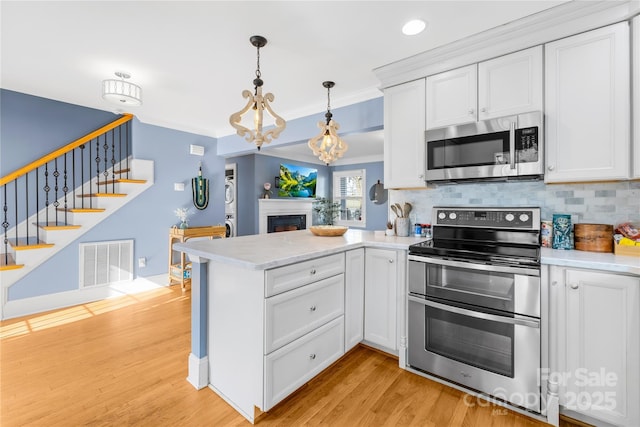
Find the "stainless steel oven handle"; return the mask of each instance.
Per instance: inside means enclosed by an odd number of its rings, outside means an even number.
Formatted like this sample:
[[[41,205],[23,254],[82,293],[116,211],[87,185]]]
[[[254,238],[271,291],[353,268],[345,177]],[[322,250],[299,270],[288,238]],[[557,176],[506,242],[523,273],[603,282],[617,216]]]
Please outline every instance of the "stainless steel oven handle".
[[[428,300],[419,298],[409,295],[408,300],[419,303],[423,305],[466,316],[492,321],[508,324],[518,325],[540,329],[540,321],[528,319],[521,317],[508,317],[489,314],[470,310],[443,304]]]
[[[471,262],[434,258],[430,258],[414,255],[409,255],[408,258],[411,261],[415,261],[432,264],[463,268],[467,269],[516,274],[534,276],[539,276],[540,274],[539,270],[534,268],[518,267],[512,267],[489,264],[479,264]]]
[[[515,163],[515,126],[515,122],[511,122],[510,127],[509,133],[510,155],[510,166],[511,170],[516,168]]]

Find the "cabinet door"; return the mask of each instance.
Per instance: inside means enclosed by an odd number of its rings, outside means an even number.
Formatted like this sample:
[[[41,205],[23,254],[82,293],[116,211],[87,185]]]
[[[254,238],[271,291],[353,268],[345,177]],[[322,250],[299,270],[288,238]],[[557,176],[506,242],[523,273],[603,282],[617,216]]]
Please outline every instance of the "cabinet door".
[[[425,125],[425,80],[422,79],[385,89],[384,94],[384,185],[388,188],[412,188],[425,186],[425,143],[424,139]]]
[[[640,178],[640,16],[636,16],[632,21],[633,29],[632,33],[633,37],[632,45],[633,49],[632,55],[633,59],[633,84],[634,91],[633,96],[634,125],[633,132],[634,137],[633,148],[634,159],[633,164],[633,178]]]
[[[457,124],[473,122],[477,120],[477,64],[468,66],[427,77],[426,82],[427,112],[426,125],[430,129]]]
[[[546,44],[545,95],[547,161],[546,182],[594,181],[629,178],[630,135],[629,74],[629,24],[624,22]]]
[[[616,425],[637,426],[640,421],[638,403],[640,399],[640,333],[639,311],[640,307],[640,278],[593,271],[567,268],[565,272],[565,288],[566,302],[563,322],[566,330],[566,347],[561,364],[566,380],[561,382],[560,403],[566,408]]]
[[[363,340],[364,322],[364,294],[365,272],[365,259],[364,250],[362,248],[346,252],[345,287],[345,352],[354,347]]]
[[[533,111],[542,111],[543,76],[542,45],[490,60],[478,64],[478,104],[479,108],[478,117],[482,120]]]
[[[365,252],[365,312],[364,339],[370,342],[395,351],[397,347],[396,340],[396,306],[397,252],[393,250],[373,249],[367,248]]]

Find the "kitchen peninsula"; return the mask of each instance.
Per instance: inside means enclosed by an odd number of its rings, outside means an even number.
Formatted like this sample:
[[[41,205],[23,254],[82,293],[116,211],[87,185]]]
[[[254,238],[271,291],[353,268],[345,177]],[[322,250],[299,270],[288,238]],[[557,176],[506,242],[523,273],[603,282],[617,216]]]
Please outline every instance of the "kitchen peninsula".
[[[405,289],[406,252],[410,244],[423,240],[419,237],[389,237],[369,231],[348,230],[345,235],[337,237],[317,237],[307,230],[295,231],[175,244],[175,249],[186,252],[192,264],[192,349],[189,359],[189,382],[199,389],[208,385],[251,422],[327,367],[363,339],[399,355],[403,363],[402,351],[398,351],[404,317],[403,304]],[[367,298],[377,298],[384,306],[376,310],[376,317],[364,315],[365,250],[372,261],[367,266],[374,289],[368,290]],[[363,337],[364,320],[371,332]],[[368,299],[367,306],[377,303]]]

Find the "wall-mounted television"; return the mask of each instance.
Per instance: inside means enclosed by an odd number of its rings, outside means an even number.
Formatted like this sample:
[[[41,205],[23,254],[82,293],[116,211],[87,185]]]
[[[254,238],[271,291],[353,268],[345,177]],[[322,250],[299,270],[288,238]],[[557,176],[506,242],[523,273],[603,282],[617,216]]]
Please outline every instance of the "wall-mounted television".
[[[316,198],[316,193],[317,176],[318,172],[317,169],[288,164],[280,164],[280,173],[278,196],[284,197]]]

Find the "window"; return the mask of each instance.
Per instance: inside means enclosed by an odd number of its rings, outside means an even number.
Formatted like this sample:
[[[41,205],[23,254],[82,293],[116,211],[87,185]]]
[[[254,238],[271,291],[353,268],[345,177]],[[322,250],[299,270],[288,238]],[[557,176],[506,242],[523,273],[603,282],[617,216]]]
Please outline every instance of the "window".
[[[365,169],[358,169],[360,170],[338,171],[333,172],[333,201],[340,203],[340,212],[338,217],[335,222],[338,225],[361,227],[366,227],[365,205],[366,205],[364,186],[366,182]]]

